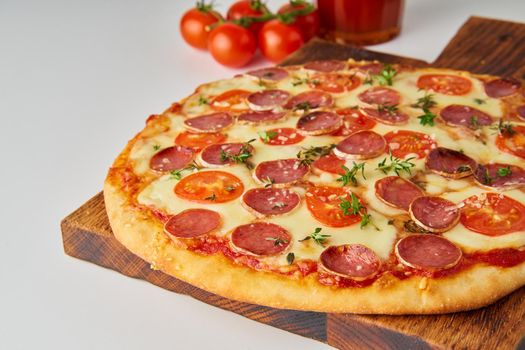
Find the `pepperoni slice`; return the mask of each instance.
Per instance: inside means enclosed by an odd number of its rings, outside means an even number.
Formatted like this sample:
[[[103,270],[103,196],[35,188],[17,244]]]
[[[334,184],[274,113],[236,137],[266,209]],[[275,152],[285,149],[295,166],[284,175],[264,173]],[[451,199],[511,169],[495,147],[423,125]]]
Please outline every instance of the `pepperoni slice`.
[[[300,201],[299,195],[293,191],[289,189],[265,188],[256,188],[248,191],[243,195],[242,204],[251,212],[258,217],[263,217],[286,214],[296,208]]]
[[[221,171],[202,171],[200,172],[191,174],[183,178],[177,184],[174,189],[175,194],[181,198],[196,202],[209,204],[222,203],[233,200],[241,196],[244,190],[244,186],[241,180],[229,173]]]
[[[512,134],[505,133],[501,133],[497,136],[496,140],[496,144],[499,149],[525,159],[525,126],[513,126],[512,129],[513,130]]]
[[[378,75],[382,71],[384,66],[382,64],[378,63],[369,63],[371,64],[357,65],[356,68],[363,72],[373,75]]]
[[[512,78],[502,78],[498,79],[494,79],[484,84],[485,91],[487,95],[491,97],[496,98],[506,97],[514,94],[518,92],[519,88],[521,87],[521,83],[517,80]]]
[[[345,244],[347,245],[331,246],[324,250],[320,257],[320,264],[322,268],[333,274],[356,280],[365,280],[371,278],[379,272],[381,265],[381,261],[375,253],[374,251],[363,245],[359,244]]]
[[[461,211],[461,223],[470,230],[488,236],[499,236],[514,232],[525,231],[525,206],[519,202],[502,194],[494,193],[487,193],[479,196],[474,196],[467,198]]]
[[[409,119],[408,115],[398,110],[389,110],[385,108],[364,108],[363,111],[366,115],[376,120],[381,123],[389,125],[399,125],[406,124]]]
[[[448,124],[458,126],[463,126],[476,129],[479,126],[486,126],[492,124],[493,120],[489,115],[475,108],[469,106],[461,105],[450,105],[441,110],[440,115],[443,120]]]
[[[284,105],[290,97],[289,93],[283,90],[274,89],[272,90],[266,90],[257,92],[250,94],[247,98],[248,103],[251,109],[256,110],[267,111]]]
[[[351,108],[338,110],[335,112],[343,117],[343,126],[332,134],[334,136],[347,136],[357,131],[366,130],[372,129],[376,124],[374,120],[363,115],[359,110]]]
[[[410,205],[414,199],[424,196],[424,193],[421,189],[411,182],[400,177],[396,176],[388,176],[375,182],[375,193],[378,198],[387,205],[408,211]]]
[[[305,70],[306,69],[313,70],[321,72],[332,72],[342,70],[346,67],[346,62],[337,60],[320,60],[318,61],[312,61],[304,65]]]
[[[322,224],[332,227],[344,227],[349,226],[361,221],[360,215],[354,214],[345,215],[343,211],[340,207],[341,201],[352,201],[351,193],[340,187],[318,186],[320,187],[310,187],[305,194],[305,200],[309,211],[312,216]],[[360,202],[362,201],[358,198]]]
[[[508,189],[521,186],[525,184],[525,169],[518,166],[499,163],[492,163],[494,164],[478,165],[473,174],[476,181],[483,186],[494,188],[503,188]]]
[[[426,160],[426,167],[430,170],[445,177],[455,179],[468,176],[472,174],[472,170],[476,168],[476,163],[474,160],[460,152],[442,147],[438,147],[430,151]]]
[[[464,95],[470,92],[472,88],[472,83],[469,79],[455,75],[441,74],[429,74],[420,76],[417,82],[417,88],[425,90],[432,90],[435,92],[447,95]]]
[[[226,135],[219,133],[200,133],[186,132],[182,132],[176,137],[175,142],[178,145],[193,148],[196,152],[210,145],[220,143],[226,140]]]
[[[393,156],[402,159],[410,157],[425,158],[431,149],[435,147],[435,143],[429,135],[413,131],[405,130],[396,130],[383,135]]]
[[[459,220],[460,214],[458,207],[452,202],[440,197],[428,196],[423,196],[417,198],[412,201],[409,207],[409,212],[412,219],[419,226],[431,232],[444,232],[449,230],[456,225]]]
[[[360,79],[354,75],[344,74],[335,74],[318,74],[312,77],[309,84],[311,88],[314,88],[331,93],[338,93],[347,92],[352,90],[356,88],[360,85]]]
[[[376,104],[380,105],[391,106],[399,104],[401,97],[399,93],[395,90],[389,88],[383,87],[373,87],[366,90],[358,95],[359,100],[368,104]]]
[[[266,135],[269,137],[266,139],[261,138],[263,142],[269,145],[273,145],[278,146],[295,144],[301,142],[305,137],[298,133],[296,129],[292,128],[277,128],[266,131]]]
[[[260,111],[251,111],[242,114],[238,116],[238,121],[254,124],[264,123],[275,122],[279,120],[285,116],[284,112]]]
[[[367,159],[374,158],[384,153],[386,146],[386,141],[381,135],[369,130],[365,130],[363,131],[359,131],[352,134],[339,143],[334,149],[334,154],[340,158],[347,159]]]
[[[299,94],[293,97],[289,100],[285,106],[286,109],[300,109],[305,110],[310,109],[314,109],[322,107],[329,107],[333,105],[333,99],[331,95],[325,92],[320,91],[316,90],[311,90]]]
[[[516,111],[519,118],[524,119],[525,121],[525,105],[521,105],[523,106],[519,106]]]
[[[462,252],[458,247],[448,240],[440,236],[429,234],[416,234],[405,237],[396,243],[395,250],[396,255],[400,262],[407,266],[417,269],[432,271],[447,269],[455,266],[461,260]]]
[[[327,134],[331,133],[340,128],[343,124],[343,118],[339,115],[332,112],[318,111],[303,116],[298,120],[297,124],[297,128],[299,132],[305,135],[314,135],[312,136]]]
[[[242,111],[247,110],[246,106],[244,102],[247,96],[251,94],[251,92],[246,90],[234,89],[225,92],[215,97],[210,104],[211,108],[218,111]]]
[[[279,81],[284,79],[288,77],[289,73],[284,69],[276,67],[267,67],[269,68],[264,68],[248,72],[247,74],[261,79],[273,81]]]
[[[292,184],[302,179],[308,172],[308,167],[301,164],[300,159],[285,159],[261,162],[257,166],[254,173],[257,180],[262,183],[270,183],[278,185]]]
[[[165,232],[177,238],[193,238],[207,234],[218,229],[221,224],[221,217],[217,212],[206,209],[187,209],[171,217],[166,223],[164,227]]]
[[[150,168],[155,171],[162,172],[166,172],[183,168],[193,159],[193,150],[190,148],[179,146],[173,146],[164,149],[160,151],[153,156],[150,161]]]
[[[254,256],[271,256],[279,254],[286,250],[290,245],[292,237],[283,227],[275,224],[263,222],[256,222],[254,223],[239,226],[233,230],[231,237],[231,241],[236,249]]]
[[[341,167],[345,165],[345,161],[337,157],[333,153],[321,157],[316,160],[311,164],[314,169],[318,169],[322,171],[334,174],[343,175],[345,174],[345,170]]]
[[[214,113],[200,116],[184,120],[184,125],[190,129],[194,131],[205,133],[215,133],[228,127],[232,125],[234,120],[230,114],[220,112],[222,113]]]
[[[200,155],[201,159],[205,166],[219,166],[235,164],[226,156],[236,156],[242,153],[245,149],[252,153],[253,147],[244,143],[225,143],[223,144],[216,144],[206,147]]]

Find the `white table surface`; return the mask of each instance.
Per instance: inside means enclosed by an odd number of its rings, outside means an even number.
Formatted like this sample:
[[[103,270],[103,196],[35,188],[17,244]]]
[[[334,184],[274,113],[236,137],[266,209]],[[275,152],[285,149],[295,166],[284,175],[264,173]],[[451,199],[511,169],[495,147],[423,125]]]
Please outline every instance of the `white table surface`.
[[[129,138],[142,128],[146,117],[163,109],[193,91],[197,84],[234,75],[236,71],[219,66],[206,53],[195,51],[184,44],[178,32],[178,23],[182,13],[195,1],[167,0],[141,1],[119,0],[52,0],[46,1],[0,0],[0,182],[2,235],[0,241],[0,347],[4,349],[269,349],[329,349],[326,345],[270,327],[174,293],[67,256],[63,253],[59,221],[100,190],[108,167]],[[376,46],[372,49],[433,61],[463,22],[472,14],[525,22],[525,0],[407,0],[403,34],[392,42]],[[223,12],[232,0],[219,0]],[[273,9],[285,1],[270,0]],[[267,64],[260,59],[258,65]]]

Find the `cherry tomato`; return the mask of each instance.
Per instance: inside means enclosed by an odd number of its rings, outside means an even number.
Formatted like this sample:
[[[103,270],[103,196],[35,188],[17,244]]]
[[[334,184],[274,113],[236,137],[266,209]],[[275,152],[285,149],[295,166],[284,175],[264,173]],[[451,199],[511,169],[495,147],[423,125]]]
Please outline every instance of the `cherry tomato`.
[[[304,40],[300,31],[297,27],[285,24],[277,20],[271,20],[264,25],[259,34],[259,47],[264,57],[273,62],[278,63],[282,61],[290,54],[294,52],[304,44]]]
[[[234,3],[229,9],[227,13],[227,19],[231,21],[238,20],[244,17],[260,17],[264,15],[266,9],[264,4],[259,0],[242,0]],[[264,24],[264,22],[255,22],[250,25],[248,29],[253,32],[256,38],[260,30]]]
[[[464,95],[471,91],[472,87],[472,84],[470,80],[466,78],[454,75],[438,74],[428,74],[420,76],[417,82],[417,88],[425,90],[432,90],[435,92],[448,95]]]
[[[222,17],[220,14],[213,10],[212,6],[199,2],[196,7],[191,9],[184,14],[180,22],[180,31],[185,41],[190,45],[196,48],[205,50],[208,46],[209,26],[219,21]]]
[[[315,7],[312,12],[302,16],[296,16],[295,21],[291,23],[298,27],[303,35],[305,43],[318,34],[320,23],[318,11]],[[293,11],[302,10],[309,6],[309,4],[301,3],[294,4],[290,3],[281,7],[278,12],[280,14],[288,14]]]
[[[191,148],[198,151],[210,145],[224,142],[227,138],[225,134],[219,133],[195,133],[186,131],[181,133],[176,137],[175,142],[178,145]]]
[[[505,152],[510,153],[522,158],[525,158],[525,126],[513,126],[510,133],[506,131],[497,135],[496,144],[499,149]]]
[[[318,169],[322,171],[334,174],[344,175],[346,171],[342,168],[345,164],[345,161],[338,158],[333,154],[323,156],[313,162],[312,165],[315,169]]]
[[[388,144],[391,152],[394,157],[404,159],[408,156],[416,156],[419,158],[424,158],[429,153],[431,149],[435,147],[435,143],[430,136],[426,134],[408,130],[396,130],[383,135]]]
[[[358,222],[362,219],[359,214],[352,214],[351,210],[346,215],[340,206],[342,201],[352,201],[350,192],[343,188],[339,187],[334,187],[323,186],[319,187],[312,187],[308,189],[305,196],[307,207],[313,217],[318,221],[325,225],[332,227],[342,227],[349,226]],[[360,202],[362,201],[356,196]]]
[[[181,198],[195,202],[211,204],[228,202],[237,198],[244,192],[244,186],[241,180],[229,173],[221,171],[204,171],[188,175],[178,182],[174,189],[175,194]]]
[[[210,52],[216,61],[228,67],[240,67],[245,65],[251,61],[257,48],[255,36],[247,29],[239,25],[232,23],[224,23],[213,29],[209,36],[208,45]]]

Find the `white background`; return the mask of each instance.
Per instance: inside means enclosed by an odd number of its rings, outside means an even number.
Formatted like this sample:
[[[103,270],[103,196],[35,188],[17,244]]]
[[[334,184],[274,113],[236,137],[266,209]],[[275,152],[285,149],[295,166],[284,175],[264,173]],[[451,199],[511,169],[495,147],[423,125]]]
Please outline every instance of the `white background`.
[[[67,256],[63,252],[59,224],[60,220],[100,190],[108,167],[129,138],[142,128],[145,118],[150,114],[159,112],[191,92],[199,83],[231,76],[237,72],[219,66],[205,53],[195,51],[184,44],[178,32],[178,22],[182,14],[195,1],[167,0],[140,1],[120,0],[61,0],[38,1],[0,0],[0,215],[1,223],[0,252],[0,347],[6,349],[248,349],[329,349],[326,345],[272,328],[151,285]],[[398,39],[372,49],[433,61],[469,15],[478,15],[525,22],[525,0],[408,0],[403,33]],[[232,1],[219,0],[223,13]],[[270,0],[273,10],[285,1]],[[267,64],[260,59],[258,65]]]

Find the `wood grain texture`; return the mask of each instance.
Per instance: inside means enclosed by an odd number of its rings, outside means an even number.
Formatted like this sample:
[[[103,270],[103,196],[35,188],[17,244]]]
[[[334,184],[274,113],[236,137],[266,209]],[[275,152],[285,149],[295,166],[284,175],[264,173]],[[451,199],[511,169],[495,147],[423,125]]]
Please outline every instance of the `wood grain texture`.
[[[229,300],[207,292],[158,271],[152,270],[149,264],[129,252],[113,237],[106,213],[101,192],[62,221],[63,248],[67,254],[117,271],[128,276],[142,279],[177,293],[189,295],[208,304],[232,311],[254,320],[323,342],[341,349],[504,349],[525,348],[525,287],[491,306],[479,310],[446,315],[418,316],[368,316],[344,314],[328,314],[275,309]],[[479,73],[525,77],[525,25],[521,24],[473,17],[466,22],[433,65],[469,70]],[[344,59],[349,58],[408,64],[416,66],[427,65],[424,61],[384,54],[353,47],[339,45],[315,39],[283,63],[289,65],[317,59]]]

